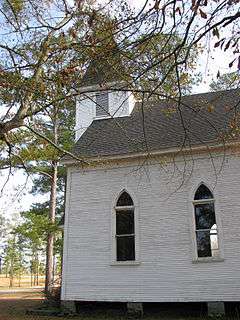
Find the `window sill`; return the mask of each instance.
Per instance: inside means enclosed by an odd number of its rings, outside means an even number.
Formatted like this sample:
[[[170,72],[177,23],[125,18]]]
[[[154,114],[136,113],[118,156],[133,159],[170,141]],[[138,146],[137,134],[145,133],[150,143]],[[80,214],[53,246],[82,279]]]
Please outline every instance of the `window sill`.
[[[140,265],[140,261],[114,261],[113,263],[112,261],[110,265],[113,266],[133,266]]]
[[[201,258],[197,258],[192,261],[193,264],[202,263],[220,262],[224,261],[224,258],[220,257],[203,257]]]
[[[96,116],[92,119],[95,120],[109,119],[113,117],[109,115],[108,115],[104,116]]]

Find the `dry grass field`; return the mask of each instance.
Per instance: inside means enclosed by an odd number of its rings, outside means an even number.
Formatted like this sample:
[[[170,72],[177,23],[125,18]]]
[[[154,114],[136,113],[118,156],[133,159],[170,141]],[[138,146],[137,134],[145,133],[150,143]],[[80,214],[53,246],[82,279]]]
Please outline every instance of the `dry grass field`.
[[[20,282],[18,278],[14,278],[13,284],[13,288],[17,288],[19,287],[23,288],[27,288],[31,287],[31,276],[27,275],[26,276],[22,276]],[[5,275],[1,274],[0,277],[0,290],[2,290],[8,288],[9,288],[10,284],[10,279],[5,277]],[[42,287],[44,286],[44,282],[45,278],[44,276],[40,276],[39,279],[39,286]],[[1,317],[0,319],[1,320]]]

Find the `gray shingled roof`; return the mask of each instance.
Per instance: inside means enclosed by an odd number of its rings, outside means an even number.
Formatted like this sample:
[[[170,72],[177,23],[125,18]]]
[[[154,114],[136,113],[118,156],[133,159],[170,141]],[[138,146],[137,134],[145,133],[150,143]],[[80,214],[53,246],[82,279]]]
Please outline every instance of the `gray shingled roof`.
[[[82,80],[80,84],[83,87],[88,86],[99,85],[103,85],[107,83],[116,82],[114,81],[120,80],[119,78],[114,71],[110,63],[106,59],[104,63],[100,63],[99,61],[95,60],[96,61],[92,61],[87,69],[86,73],[84,75]]]
[[[155,102],[146,102],[142,109],[142,104],[137,102],[131,116],[119,118],[98,120],[94,120],[90,126],[74,146],[73,153],[82,157],[96,157],[122,155],[148,151],[158,151],[170,148],[181,147],[185,142],[185,146],[195,146],[216,141],[223,142],[222,138],[229,129],[229,125],[234,117],[234,113],[240,102],[240,90],[230,90],[221,92],[198,94],[183,97],[180,110],[177,107],[177,102],[166,100]]]

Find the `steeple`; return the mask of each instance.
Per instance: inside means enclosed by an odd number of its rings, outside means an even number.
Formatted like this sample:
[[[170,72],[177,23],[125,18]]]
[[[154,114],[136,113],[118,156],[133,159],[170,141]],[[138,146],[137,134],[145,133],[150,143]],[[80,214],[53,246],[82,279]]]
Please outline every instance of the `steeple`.
[[[77,100],[76,107],[76,124],[75,128],[76,132],[76,140],[78,140],[92,122],[94,120],[98,120],[106,118],[129,116],[133,108],[135,102],[132,93],[127,90],[126,81],[124,81],[123,68],[120,59],[120,55],[117,49],[109,51],[103,55],[98,55],[95,59],[91,61],[80,83],[80,91],[81,93]]]
[[[102,87],[118,82],[123,82],[123,74],[119,71],[124,69],[121,67],[121,63],[119,53],[114,55],[113,53],[104,56],[103,57],[99,56],[91,61],[82,79],[81,83],[81,87],[98,86]]]

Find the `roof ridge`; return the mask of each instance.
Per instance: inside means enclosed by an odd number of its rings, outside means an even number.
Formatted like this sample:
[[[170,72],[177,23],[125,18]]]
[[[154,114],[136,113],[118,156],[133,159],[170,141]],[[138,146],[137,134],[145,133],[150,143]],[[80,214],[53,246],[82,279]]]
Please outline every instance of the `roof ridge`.
[[[231,93],[229,92],[239,91],[239,95],[240,93],[240,88],[235,88],[237,89],[231,89],[215,91],[208,91],[204,92],[194,93],[183,95],[182,94],[182,98],[198,96],[205,95],[211,95],[209,94],[217,95],[225,93]],[[150,100],[149,102],[157,103],[164,101],[170,100],[174,100],[178,101],[178,97],[174,97],[170,96],[168,97],[164,97],[163,99],[159,100]],[[142,100],[139,100],[135,102],[138,103],[142,103]]]

